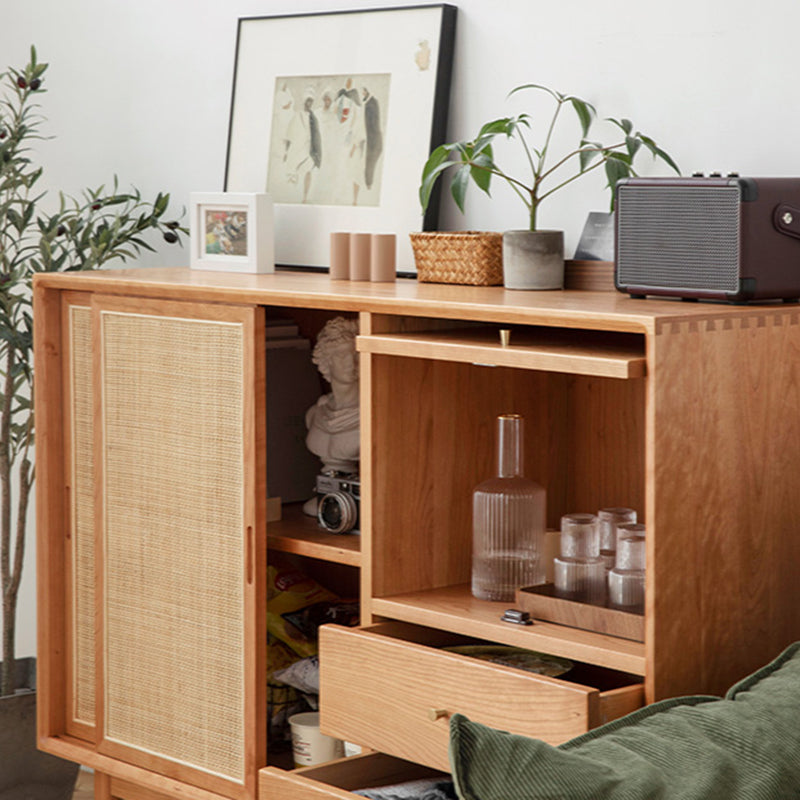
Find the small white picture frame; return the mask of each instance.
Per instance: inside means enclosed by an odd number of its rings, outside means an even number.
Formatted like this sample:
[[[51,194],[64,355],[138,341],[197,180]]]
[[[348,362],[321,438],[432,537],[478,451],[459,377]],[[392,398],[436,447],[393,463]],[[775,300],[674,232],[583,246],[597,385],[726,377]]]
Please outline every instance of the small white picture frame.
[[[268,193],[235,193],[231,192],[203,193],[190,193],[190,213],[191,269],[262,274],[275,272],[273,204]]]

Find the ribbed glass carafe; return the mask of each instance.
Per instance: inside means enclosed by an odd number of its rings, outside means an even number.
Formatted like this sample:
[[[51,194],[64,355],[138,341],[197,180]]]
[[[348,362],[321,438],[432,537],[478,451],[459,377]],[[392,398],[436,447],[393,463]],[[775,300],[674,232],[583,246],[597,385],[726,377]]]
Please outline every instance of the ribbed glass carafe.
[[[514,601],[516,588],[545,583],[545,570],[543,556],[545,529],[545,489],[522,475],[523,455],[523,417],[507,413],[497,418],[497,476],[481,483],[473,490],[473,534],[472,593],[476,598],[497,601]]]

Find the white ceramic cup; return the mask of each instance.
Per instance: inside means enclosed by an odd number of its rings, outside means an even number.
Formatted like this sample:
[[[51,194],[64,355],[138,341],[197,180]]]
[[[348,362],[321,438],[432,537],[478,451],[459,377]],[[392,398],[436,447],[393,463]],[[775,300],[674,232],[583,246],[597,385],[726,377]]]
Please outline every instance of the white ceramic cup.
[[[340,740],[321,733],[319,726],[319,712],[305,712],[289,717],[291,731],[293,752],[295,767],[301,767],[314,765],[344,757],[344,743]]]

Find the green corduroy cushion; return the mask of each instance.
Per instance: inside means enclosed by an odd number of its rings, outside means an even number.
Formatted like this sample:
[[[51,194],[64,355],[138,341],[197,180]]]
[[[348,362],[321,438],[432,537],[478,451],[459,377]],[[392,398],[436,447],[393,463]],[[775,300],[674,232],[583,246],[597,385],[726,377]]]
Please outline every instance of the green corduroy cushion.
[[[539,740],[498,731],[454,714],[450,724],[450,760],[457,793],[462,800],[721,800],[781,800],[800,797],[800,641],[786,649],[777,659],[731,688],[724,698],[704,696],[677,698],[656,703],[556,747]]]

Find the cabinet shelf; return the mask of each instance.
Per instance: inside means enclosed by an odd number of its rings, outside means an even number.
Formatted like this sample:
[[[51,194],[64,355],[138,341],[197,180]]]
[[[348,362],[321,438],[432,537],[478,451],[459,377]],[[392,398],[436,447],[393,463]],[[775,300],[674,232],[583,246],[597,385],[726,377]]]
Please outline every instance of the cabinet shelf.
[[[373,354],[412,357],[484,365],[627,379],[643,377],[647,372],[643,337],[636,334],[529,327],[512,329],[509,344],[504,347],[500,342],[500,325],[486,325],[466,329],[442,330],[407,333],[377,334],[358,337],[359,351]]]
[[[645,646],[641,643],[545,622],[536,621],[532,626],[522,626],[500,622],[501,614],[514,603],[490,602],[472,597],[468,583],[423,591],[407,593],[372,599],[372,610],[374,614],[430,627],[445,629],[472,637],[549,653],[637,675],[645,675]]]
[[[267,524],[267,541],[269,549],[314,558],[325,561],[357,567],[361,565],[360,534],[335,534],[327,532],[319,526],[315,519],[302,513],[302,504],[285,504],[282,510],[282,519]]]

